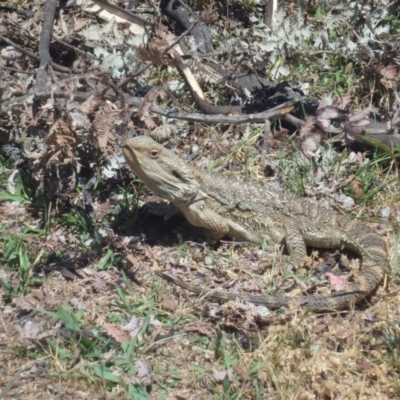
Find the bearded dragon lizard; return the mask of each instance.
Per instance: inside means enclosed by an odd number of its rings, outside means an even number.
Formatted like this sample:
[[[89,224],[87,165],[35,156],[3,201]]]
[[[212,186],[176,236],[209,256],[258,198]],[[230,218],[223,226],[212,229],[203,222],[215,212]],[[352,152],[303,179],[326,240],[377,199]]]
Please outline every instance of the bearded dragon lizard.
[[[171,151],[147,136],[138,136],[127,140],[122,149],[125,159],[135,174],[152,192],[175,205],[190,223],[195,226],[205,228],[211,238],[218,240],[226,236],[238,241],[243,241],[259,244],[264,240],[269,244],[285,244],[294,262],[303,265],[306,258],[306,246],[329,248],[344,248],[352,250],[362,256],[362,268],[355,282],[348,282],[344,289],[329,295],[315,295],[296,297],[238,294],[221,291],[213,291],[209,296],[216,300],[236,300],[247,301],[272,308],[295,305],[303,306],[315,311],[338,310],[351,307],[375,290],[383,277],[383,270],[389,270],[388,256],[385,242],[380,235],[366,225],[344,216],[312,199],[292,197],[266,186],[240,180],[230,179],[198,169],[178,157]],[[206,289],[183,281],[159,271],[158,275],[188,290],[198,294],[208,293]]]

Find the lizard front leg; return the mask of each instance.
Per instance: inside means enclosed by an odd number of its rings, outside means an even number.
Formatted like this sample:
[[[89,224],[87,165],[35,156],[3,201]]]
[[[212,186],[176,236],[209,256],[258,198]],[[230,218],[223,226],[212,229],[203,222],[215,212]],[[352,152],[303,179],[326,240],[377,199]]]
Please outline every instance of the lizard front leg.
[[[199,201],[183,206],[178,207],[182,212],[188,221],[193,225],[199,227],[204,228],[209,231],[211,238],[217,241],[221,239],[228,234],[230,229],[227,221],[217,213],[209,208],[207,206],[203,201]]]

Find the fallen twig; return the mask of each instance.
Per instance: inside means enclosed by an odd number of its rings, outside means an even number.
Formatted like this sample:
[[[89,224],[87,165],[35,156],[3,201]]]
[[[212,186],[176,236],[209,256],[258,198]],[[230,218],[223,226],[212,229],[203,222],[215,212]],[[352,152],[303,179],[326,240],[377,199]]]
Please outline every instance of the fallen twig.
[[[57,5],[58,4],[57,0],[47,0],[45,6],[43,14],[44,16],[40,38],[39,47],[40,63],[37,74],[35,85],[35,89],[46,86],[47,76],[47,68],[51,63],[51,57],[49,51],[50,42],[52,34],[55,14]]]
[[[41,61],[41,60],[40,56],[39,56],[34,53],[33,53],[14,42],[8,38],[0,34],[0,40],[2,40],[8,44],[24,54],[25,54],[39,62]],[[56,71],[69,73],[80,74],[83,72],[81,71],[65,67],[58,64],[53,61],[51,61],[51,65]]]

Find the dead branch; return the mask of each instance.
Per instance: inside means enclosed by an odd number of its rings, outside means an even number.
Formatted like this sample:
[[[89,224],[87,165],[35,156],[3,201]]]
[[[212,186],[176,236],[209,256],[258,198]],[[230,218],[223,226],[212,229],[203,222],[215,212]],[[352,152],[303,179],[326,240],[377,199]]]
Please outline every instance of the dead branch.
[[[275,119],[283,116],[292,110],[288,104],[283,104],[274,109],[254,114],[230,116],[226,115],[208,115],[193,113],[188,113],[162,107],[155,104],[151,104],[149,111],[161,116],[173,119],[178,119],[193,122],[211,123],[215,124],[220,123],[234,123],[236,124],[252,122],[261,123],[270,118]],[[62,90],[56,88],[56,85],[53,85],[53,89],[34,94],[36,98],[43,101],[47,100],[53,96],[55,98],[69,98],[76,101],[85,101],[92,93],[81,92],[77,92],[70,94]],[[143,99],[141,98],[125,96],[128,104],[135,107],[139,108],[142,103]],[[104,99],[115,102],[119,98],[112,92],[108,92],[104,95]],[[19,104],[31,95],[13,99],[13,104]],[[6,109],[11,106],[9,102],[3,102],[3,108]]]
[[[47,78],[47,66],[51,63],[51,59],[49,51],[50,42],[52,34],[55,14],[57,5],[57,0],[46,0],[46,2],[43,14],[44,16],[40,38],[39,47],[40,64],[38,70],[36,79],[35,88],[45,87]]]
[[[14,42],[8,38],[0,34],[0,40],[1,40],[7,43],[11,46],[39,62],[41,61],[41,57],[33,53]],[[74,69],[70,69],[66,67],[60,65],[52,61],[51,62],[51,66],[57,71],[61,72],[70,73],[80,74],[83,72]]]
[[[117,6],[113,4],[107,2],[103,0],[92,0],[98,7],[92,8],[92,12],[93,11],[100,14],[101,10],[105,10],[109,13],[126,20],[136,25],[141,28],[145,26],[150,26],[151,22]],[[104,17],[104,13],[102,16]]]
[[[194,113],[187,113],[174,109],[170,109],[153,104],[149,107],[149,112],[168,118],[195,122],[215,124],[226,123],[236,124],[249,123],[264,123],[268,119],[270,120],[283,119],[293,125],[300,127],[304,126],[305,122],[295,117],[290,114],[292,102],[288,102],[267,111],[252,114],[236,115],[225,115],[217,114],[209,115]],[[400,138],[399,129],[396,124],[388,123],[382,123],[368,119],[368,124],[352,139],[363,141],[371,144],[368,140],[372,138],[390,147],[394,147],[400,145]],[[39,100],[47,100],[53,96],[55,98],[65,98],[69,97],[76,101],[85,101],[92,93],[77,92],[70,94],[57,88],[58,85],[53,85],[51,90],[43,91],[34,95]],[[132,97],[125,95],[125,100],[128,105],[139,108],[143,102],[143,98]],[[19,104],[28,98],[31,94],[18,98],[14,98],[11,105],[10,102],[3,102],[3,109],[7,110],[15,104]],[[108,92],[104,95],[104,99],[115,102],[120,98],[121,92],[117,96],[113,93],[118,93],[117,88],[108,84],[113,88],[113,92]],[[326,133],[342,134],[344,130],[343,126],[338,128],[332,125],[320,128]]]

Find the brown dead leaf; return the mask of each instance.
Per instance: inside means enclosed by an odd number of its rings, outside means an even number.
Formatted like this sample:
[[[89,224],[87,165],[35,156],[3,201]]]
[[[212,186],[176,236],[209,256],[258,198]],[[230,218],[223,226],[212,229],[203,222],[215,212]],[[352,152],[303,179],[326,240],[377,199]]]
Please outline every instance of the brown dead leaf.
[[[328,326],[326,323],[322,323],[314,327],[313,332],[317,334],[321,333],[327,330]]]
[[[346,108],[350,103],[352,99],[353,98],[349,95],[345,95],[345,96],[340,97],[338,105],[338,108],[342,109],[346,109]]]
[[[104,282],[99,274],[95,274],[94,277],[93,287],[98,291],[103,291],[107,287],[105,282]]]
[[[153,260],[155,256],[154,255],[151,250],[147,245],[144,249],[144,252],[146,256],[147,257],[152,260]]]
[[[6,201],[7,202],[4,202],[0,208],[0,213],[1,215],[5,215],[14,216],[23,214],[26,212],[25,207],[20,204],[14,204],[10,202]]]
[[[2,49],[0,55],[5,58],[12,60],[16,59],[20,57],[22,53],[18,51],[13,47],[11,46],[7,46]]]
[[[301,128],[299,137],[301,150],[304,155],[309,158],[318,158],[320,155],[320,150],[318,144],[320,143],[323,136],[323,131],[316,125],[316,121],[314,117],[308,117],[305,125]]]
[[[64,278],[68,280],[72,280],[76,278],[75,274],[71,272],[71,271],[64,267],[59,271]]]
[[[350,161],[356,163],[360,164],[360,163],[364,161],[365,157],[363,153],[359,152],[357,153],[356,153],[352,156]]]
[[[111,110],[106,104],[96,113],[93,125],[97,133],[97,139],[99,148],[105,148],[109,142],[114,142],[115,138],[115,133],[114,124],[118,119],[119,115],[119,111]]]
[[[167,311],[172,312],[176,311],[178,307],[178,304],[174,296],[170,294],[160,293],[159,296],[160,296],[161,304],[162,308]]]
[[[127,332],[128,332],[131,337],[135,337],[139,332],[143,324],[143,319],[139,318],[133,317],[127,324],[122,327],[123,330]]]
[[[94,95],[92,95],[84,101],[78,108],[77,110],[86,115],[90,114],[99,108],[101,104],[103,101],[102,99]]]
[[[112,276],[108,272],[104,271],[99,271],[99,272],[95,274],[95,276],[100,278],[106,283],[110,285],[114,283],[114,280]]]
[[[364,194],[364,192],[361,186],[362,182],[361,179],[353,175],[349,177],[350,181],[350,183],[354,191],[354,196],[357,198],[361,198]]]
[[[98,82],[98,83],[93,94],[82,103],[81,102],[80,106],[76,109],[86,115],[92,114],[100,108],[100,107],[104,102],[104,96],[107,91],[109,87],[105,84],[102,82]]]
[[[107,361],[111,359],[115,353],[116,350],[114,349],[110,349],[110,350],[103,354],[103,359]]]
[[[209,325],[204,323],[193,323],[195,324],[191,324],[184,327],[184,331],[187,332],[191,332],[196,333],[207,336],[209,335],[211,330]]]
[[[144,122],[146,126],[146,128],[150,129],[154,129],[158,126],[157,125],[155,121],[152,117],[148,116],[148,117],[144,119]]]
[[[42,329],[44,324],[44,321],[39,321],[29,320],[23,325],[15,325],[15,328],[22,337],[27,338],[37,338],[37,337]]]
[[[221,371],[216,369],[213,369],[213,376],[216,381],[216,382],[221,383],[224,381],[225,377],[228,377],[229,381],[233,381],[234,379],[233,372],[232,374],[232,369],[226,370]]]
[[[389,80],[393,80],[397,77],[398,73],[395,65],[391,64],[388,65],[383,67],[382,67],[379,72],[384,78]]]
[[[103,323],[103,327],[107,334],[110,336],[119,343],[122,343],[130,340],[131,337],[123,328],[116,324],[105,323],[104,325]]]
[[[131,23],[127,21],[122,21],[124,22],[118,22],[117,25],[118,29],[123,31],[124,30],[129,30],[129,29],[131,25]]]
[[[152,377],[151,368],[148,362],[147,362],[143,360],[138,360],[135,364],[137,368],[137,372],[135,376],[129,376],[125,375],[125,379],[131,383],[135,385],[139,385],[150,386],[152,385]]]
[[[96,218],[98,221],[103,220],[105,216],[109,213],[111,205],[109,199],[106,200],[106,201],[102,203],[98,203],[98,202],[92,204],[93,206],[93,208],[96,214]]]
[[[288,139],[289,134],[289,130],[285,128],[281,128],[278,130],[274,130],[273,133],[273,139],[279,141],[283,141]],[[268,144],[275,148],[273,142],[269,142]]]
[[[29,311],[30,311],[34,309],[39,304],[38,300],[29,295],[26,296],[14,298],[11,303],[22,310]]]
[[[233,367],[233,371],[238,375],[239,375],[242,380],[243,381],[247,381],[247,382],[251,381],[251,378],[248,372],[238,365],[236,365]]]
[[[75,274],[79,276],[81,278],[86,280],[93,275],[94,271],[93,271],[89,268],[80,268],[75,270]]]
[[[156,104],[156,100],[159,99],[161,100],[165,98],[166,94],[165,90],[161,87],[154,86],[145,96],[138,110],[139,115],[142,117],[147,128],[151,129],[155,129],[157,126],[157,124],[153,118],[149,114],[150,109],[153,104]]]
[[[363,372],[368,372],[372,370],[373,369],[373,365],[369,361],[361,359],[360,358],[357,363],[360,368]]]
[[[252,280],[247,280],[249,281],[245,281],[240,287],[245,291],[260,291],[260,288],[258,284]]]
[[[59,328],[60,324],[56,324],[58,325],[52,329],[48,330],[44,330],[44,321],[27,320],[23,326],[16,324],[14,327],[19,334],[24,338],[31,339],[36,339],[40,340],[55,335],[57,329]]]
[[[45,299],[45,295],[42,288],[38,288],[40,289],[34,289],[31,291],[31,295],[37,300],[39,301],[43,301]]]
[[[138,259],[138,258],[133,255],[128,253],[126,256],[126,257],[131,264],[132,264],[133,270],[133,271],[137,271],[140,266]]]
[[[47,143],[50,144],[56,143],[60,147],[65,146],[67,147],[76,142],[76,137],[74,133],[73,133],[65,122],[59,118],[52,126],[47,139]]]

